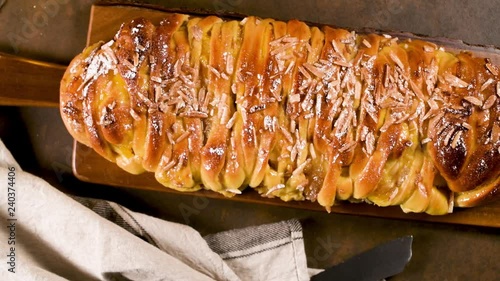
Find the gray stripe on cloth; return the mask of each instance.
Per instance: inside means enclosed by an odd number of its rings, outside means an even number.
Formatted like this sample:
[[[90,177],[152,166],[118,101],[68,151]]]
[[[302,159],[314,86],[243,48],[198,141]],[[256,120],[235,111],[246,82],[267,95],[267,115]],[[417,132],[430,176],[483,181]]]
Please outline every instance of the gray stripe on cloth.
[[[250,249],[257,248],[252,252],[245,252],[245,256],[272,249],[291,243],[291,241],[303,239],[302,236],[302,228],[300,222],[297,220],[293,219],[291,220],[239,229],[222,232],[205,236],[204,238],[211,249],[220,255],[232,252],[239,252]],[[231,256],[231,258],[235,258],[243,256],[243,255]],[[267,244],[269,247],[262,248],[262,246]]]
[[[249,257],[249,256],[261,253],[266,251],[270,251],[279,248],[290,244],[297,240],[302,240],[303,238],[301,237],[299,238],[295,238],[290,241],[285,242],[269,247],[263,247],[257,250],[251,251],[245,252],[247,253],[242,253],[238,255],[224,255],[223,258],[225,260],[229,260],[233,259]]]
[[[125,210],[120,206],[121,211],[119,212],[107,201],[99,199],[87,198],[75,196],[69,196],[73,199],[102,217],[112,222],[121,227],[130,233],[153,245],[153,246],[158,247],[157,243],[152,238],[136,220]],[[128,217],[123,217],[124,214]]]

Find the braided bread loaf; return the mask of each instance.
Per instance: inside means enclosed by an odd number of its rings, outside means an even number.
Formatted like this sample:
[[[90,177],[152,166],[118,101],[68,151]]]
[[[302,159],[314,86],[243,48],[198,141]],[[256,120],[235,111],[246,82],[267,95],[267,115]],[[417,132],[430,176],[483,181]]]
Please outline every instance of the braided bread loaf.
[[[249,185],[264,196],[292,200],[316,200],[328,210],[338,200],[365,201],[381,206],[398,205],[406,212],[426,212],[430,214],[445,214],[457,206],[464,207],[473,206],[496,193],[500,185],[500,97],[499,69],[487,59],[477,58],[468,53],[452,54],[432,43],[415,40],[400,41],[387,35],[363,35],[329,27],[312,27],[296,20],[286,22],[249,17],[239,21],[226,21],[214,16],[204,17],[170,14],[157,26],[142,18],[123,25],[112,41],[91,45],[71,62],[61,83],[61,114],[67,128],[76,140],[91,147],[98,153],[130,173],[154,172],[157,180],[166,187],[184,191],[196,191],[203,187],[233,197]]]

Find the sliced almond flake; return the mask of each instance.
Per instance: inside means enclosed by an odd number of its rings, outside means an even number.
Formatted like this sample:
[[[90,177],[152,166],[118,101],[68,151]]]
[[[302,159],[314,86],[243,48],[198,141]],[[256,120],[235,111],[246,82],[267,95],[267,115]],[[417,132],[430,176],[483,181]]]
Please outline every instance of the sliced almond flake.
[[[483,110],[487,110],[491,108],[494,104],[497,99],[498,98],[494,95],[491,95],[485,102],[483,106]]]
[[[340,149],[339,148],[339,153],[343,153],[347,151],[351,151],[356,145],[357,143],[356,141],[352,141],[348,143],[344,143]]]
[[[173,74],[174,78],[175,78],[179,77],[182,73],[183,58],[179,59],[177,59],[175,63],[173,68],[174,70]]]
[[[107,107],[111,110],[113,110],[116,106],[116,101],[113,101],[113,102],[107,105]]]
[[[292,144],[293,142],[293,138],[291,134],[287,129],[282,126],[279,127],[282,133],[285,137],[288,143]]]
[[[238,194],[242,194],[242,191],[238,189],[226,189],[226,191],[231,193]]]
[[[383,132],[387,131],[388,128],[394,124],[395,124],[395,121],[392,114],[391,113],[388,117],[387,116],[383,125],[380,129],[381,132]]]
[[[313,143],[310,143],[309,148],[310,156],[311,154],[312,159],[316,159],[317,157],[317,156]]]
[[[369,41],[365,39],[364,38],[362,42],[367,48],[371,48],[372,46],[369,42]]]
[[[486,68],[495,76],[498,76],[498,70],[496,66],[488,62],[488,63],[485,64]]]
[[[469,102],[474,105],[481,107],[483,104],[481,100],[473,96],[467,96],[463,98],[465,100]]]
[[[139,63],[139,55],[138,53],[134,53],[133,58],[133,63],[134,67],[137,67]]]
[[[424,101],[426,100],[425,97],[420,89],[412,79],[410,79],[410,85],[412,89],[415,94],[420,100]]]
[[[352,67],[352,64],[349,63],[342,60],[337,60],[333,61],[333,64],[343,67],[347,67],[348,68]]]
[[[351,36],[349,36],[346,38],[340,40],[341,43],[346,44],[353,44],[354,42],[354,38],[355,38],[351,33]]]
[[[272,131],[273,132],[275,132],[278,125],[278,118],[275,116],[273,116]]]
[[[316,97],[316,104],[315,108],[316,114],[318,117],[321,115],[322,109],[322,104],[323,96],[320,94],[319,93]]]
[[[321,79],[324,77],[325,73],[314,66],[308,63],[305,63],[303,64],[304,68],[305,68],[317,77]]]
[[[221,78],[225,80],[229,80],[229,78],[227,74],[223,72],[224,73],[220,73]]]
[[[341,89],[345,89],[348,85],[349,82],[353,81],[352,77],[353,71],[351,69],[347,69],[341,82],[340,87]]]
[[[179,97],[172,99],[167,102],[167,105],[170,106],[174,105],[175,107],[178,103],[182,102],[182,99]]]
[[[312,46],[311,46],[307,41],[305,45],[307,50],[309,54],[312,54],[313,52]]]
[[[116,65],[118,62],[118,60],[116,56],[114,50],[109,47],[107,47],[103,46],[102,48],[104,52],[109,58],[113,65]]]
[[[360,100],[361,98],[362,86],[360,81],[356,80],[354,86],[354,99],[356,100]]]
[[[314,117],[314,113],[310,112],[312,113],[309,113],[305,115],[304,114],[304,119],[310,119]]]
[[[219,71],[213,67],[209,65],[208,68],[217,78],[221,78],[221,75]]]
[[[133,72],[137,72],[137,70],[136,66],[135,66],[129,61],[125,59],[126,60],[122,60],[122,64],[126,66],[129,70]]]
[[[401,102],[402,102],[406,99],[404,97],[398,90],[394,89],[395,90],[390,90],[390,97],[395,100]]]
[[[148,108],[150,108],[154,106],[153,102],[148,98],[144,96],[141,92],[137,92],[137,96],[141,99],[140,100],[144,102]]]
[[[234,124],[236,120],[237,114],[237,112],[235,111],[232,116],[228,121],[226,124],[226,128],[229,129],[231,129]]]
[[[365,141],[366,139],[366,135],[368,134],[369,130],[367,126],[363,125],[360,132],[360,141]]]
[[[453,213],[455,197],[455,192],[451,191],[448,200],[448,208],[447,213],[449,214]]]
[[[187,111],[179,114],[180,117],[197,118],[208,118],[208,114],[204,112],[196,111]]]
[[[248,20],[248,17],[245,17],[244,19],[240,21],[240,25],[243,25],[241,26],[245,25]]]
[[[230,111],[229,113],[229,108],[226,106],[222,106],[222,109],[220,111],[220,119],[219,124],[224,125],[226,125],[227,124],[230,117],[229,118]]]
[[[186,75],[182,74],[178,77],[182,80],[182,82],[186,83],[184,84],[191,87],[191,90],[194,85],[194,83],[190,77]]]
[[[105,43],[100,47],[102,48],[106,48],[107,46],[107,48],[111,47],[114,43],[115,42],[113,39]]]
[[[331,43],[335,52],[341,56],[343,57],[343,56],[340,51],[340,47],[339,47],[337,42],[335,41],[337,40],[332,40]]]
[[[289,73],[290,73],[290,72],[293,68],[295,64],[294,60],[293,62],[292,60],[288,65],[288,66],[284,73],[285,75]]]
[[[303,53],[298,51],[299,50],[295,50],[294,49],[293,54],[299,58],[303,58],[304,56],[304,54]]]
[[[298,94],[292,94],[294,95],[290,95],[288,101],[289,99],[289,101],[291,104],[300,102],[300,95]]]
[[[418,104],[416,109],[411,115],[411,116],[407,119],[411,121],[416,119],[418,117],[422,115],[425,110],[425,106],[423,102],[421,100]]]
[[[384,83],[383,83],[385,88],[388,88],[389,86],[390,69],[390,68],[389,64],[385,64],[384,67],[384,80],[383,78]]]
[[[400,113],[403,114],[397,117],[399,118],[396,118],[395,123],[396,124],[400,124],[406,121],[410,116],[410,114],[408,113]]]
[[[178,137],[175,141],[175,143],[178,143],[185,139],[190,135],[190,131],[185,131],[183,134]]]
[[[290,125],[290,130],[288,131],[292,132],[295,132],[296,130],[296,122],[295,120],[291,120]]]
[[[307,80],[311,80],[312,78],[308,72],[303,66],[300,66],[298,67],[300,74],[301,72],[306,79]]]
[[[459,88],[466,88],[470,85],[469,84],[458,77],[454,75],[449,73],[445,73],[443,79],[452,86]]]
[[[193,36],[193,37],[196,41],[200,41],[202,39],[203,33],[202,28],[197,25],[193,25],[191,29]]]
[[[255,105],[251,107],[250,108],[248,112],[251,114],[261,111],[265,109],[266,109],[267,105],[265,104],[258,104],[260,105]]]
[[[480,89],[480,92],[484,91],[485,89],[495,81],[493,78],[489,78],[486,82],[484,82]]]
[[[382,34],[383,37],[389,39],[393,38],[392,37],[391,35],[386,34]]]
[[[368,102],[364,104],[365,109],[368,114],[372,119],[375,122],[379,121],[378,120],[377,111],[373,103]]]
[[[432,139],[430,138],[424,138],[421,142],[422,145],[428,143],[432,141]]]
[[[398,56],[392,51],[391,51],[389,55],[390,57],[396,64],[401,70],[405,71],[405,69],[404,65]]]
[[[157,83],[162,83],[162,79],[160,77],[156,76],[150,76],[150,80]]]
[[[278,47],[274,48],[270,51],[270,55],[273,56],[279,55],[280,54],[284,55],[285,52],[289,49],[294,47],[299,43],[297,42],[289,42],[287,43],[282,45]]]
[[[457,145],[459,141],[462,134],[462,131],[461,130],[457,132],[453,138],[453,142],[452,140],[451,145],[452,148],[456,148]]]
[[[285,184],[278,184],[272,187],[266,192],[265,196],[269,196],[272,193],[278,190],[285,188]]]
[[[444,144],[448,145],[452,144],[450,142],[452,137],[455,132],[455,128],[451,126],[450,127],[450,128],[447,133],[443,141]]]
[[[155,85],[154,88],[154,92],[155,96],[154,99],[156,103],[160,100],[159,99],[163,96],[163,90],[161,86],[159,85]]]
[[[232,75],[234,71],[234,59],[232,55],[233,54],[228,53],[226,57],[226,73],[230,75]]]
[[[170,108],[168,104],[167,103],[163,103],[163,101],[161,104],[160,102],[158,107],[160,111],[164,113],[164,112],[168,112]]]
[[[208,106],[210,102],[210,98],[211,92],[207,92],[205,95],[203,103],[201,109],[202,112],[207,112],[208,110]]]
[[[500,141],[500,126],[496,123],[494,123],[491,130],[491,138],[493,143],[496,143]]]
[[[471,125],[469,123],[465,122],[464,122],[460,124],[462,125],[461,126],[467,129],[468,130],[472,129]]]
[[[144,52],[146,49],[146,47],[140,44],[137,44],[137,49],[142,52]]]
[[[162,155],[160,162],[161,164],[166,163],[164,164],[169,163],[170,159],[170,158],[165,155]]]
[[[424,52],[426,52],[430,53],[435,51],[436,50],[436,46],[434,44],[434,46],[427,44],[423,46]]]
[[[277,56],[276,59],[277,57],[277,64],[278,72],[282,72],[284,70],[285,66],[285,60],[283,60],[281,56]],[[272,70],[275,71],[275,68]]]
[[[293,162],[294,162],[298,154],[298,142],[296,142],[292,147],[290,154],[290,161]]]
[[[175,165],[176,167],[176,162],[175,160],[171,160],[167,165],[163,167],[164,172],[165,171],[168,171],[174,167]]]
[[[306,167],[311,161],[311,160],[309,157],[308,159],[299,165],[292,173],[292,178],[293,176],[297,176],[302,173],[303,173],[303,172]]]
[[[499,98],[500,96],[500,82],[497,82],[496,87],[496,93]]]
[[[286,36],[282,37],[282,41],[285,43],[294,42],[299,42],[299,39],[297,37],[293,37],[288,35],[284,35]]]
[[[433,98],[429,99],[428,98],[427,102],[430,107],[431,110],[434,111],[438,110],[438,108],[439,108],[437,103],[436,102]]]
[[[178,90],[177,93],[181,99],[185,102],[189,102],[188,103],[192,100],[191,99],[188,92],[182,88]]]
[[[367,133],[365,143],[366,147],[366,151],[368,155],[372,155],[374,151],[375,147],[375,138],[373,132],[368,132],[368,135]]]

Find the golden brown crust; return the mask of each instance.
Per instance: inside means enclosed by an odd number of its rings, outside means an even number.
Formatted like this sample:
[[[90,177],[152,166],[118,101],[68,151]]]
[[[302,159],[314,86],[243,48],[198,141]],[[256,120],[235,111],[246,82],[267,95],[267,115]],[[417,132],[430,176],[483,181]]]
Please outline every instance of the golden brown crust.
[[[400,41],[389,36],[372,34],[359,35],[346,30],[329,27],[312,27],[296,20],[285,22],[249,17],[241,21],[226,21],[214,16],[200,18],[171,13],[157,26],[142,18],[123,25],[112,41],[91,46],[73,60],[61,83],[61,114],[70,133],[80,142],[92,147],[100,154],[131,173],[154,172],[158,181],[168,187],[185,191],[207,188],[232,197],[248,185],[267,197],[279,197],[284,200],[316,200],[328,209],[338,200],[362,200],[382,206],[399,205],[406,212],[448,213],[454,206],[472,206],[497,193],[500,183],[500,96],[499,69],[488,60],[474,57],[468,53],[452,54],[431,43],[417,40]]]

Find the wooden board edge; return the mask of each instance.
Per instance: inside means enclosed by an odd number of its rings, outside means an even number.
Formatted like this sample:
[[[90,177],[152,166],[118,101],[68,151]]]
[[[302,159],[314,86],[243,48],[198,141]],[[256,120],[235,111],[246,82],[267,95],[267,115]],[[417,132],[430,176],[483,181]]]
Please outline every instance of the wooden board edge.
[[[381,207],[371,206],[360,208],[360,206],[352,204],[356,209],[351,210],[352,207],[340,206],[334,206],[331,212],[342,214],[369,216],[373,217],[431,222],[477,226],[491,227],[500,228],[500,217],[492,221],[488,214],[479,214],[475,210],[472,213],[465,209],[461,209],[451,215],[439,216],[432,216],[424,214],[406,214],[399,210],[399,212],[393,212],[395,207]],[[194,193],[185,193],[167,189],[165,188],[161,189],[153,187],[137,186],[132,186],[131,188],[173,193],[189,196],[191,195],[200,196],[216,199],[231,200],[249,203],[265,204],[317,211],[324,211],[320,206],[316,207],[312,207],[307,204],[291,204],[288,202],[284,202],[278,199],[274,200],[257,200],[253,198],[239,197],[227,198],[214,192],[209,191]],[[87,37],[87,44],[94,42],[90,42],[94,16],[98,9],[108,7],[128,7],[132,6],[138,9],[148,9],[157,11],[158,9],[147,7],[146,8],[135,5],[112,5],[94,4],[91,8],[91,12],[89,26],[89,31]],[[73,172],[77,178],[83,181],[94,183],[123,187],[122,185],[92,180],[79,170],[77,165],[75,165],[75,158],[77,154],[78,145],[75,141],[73,155]],[[178,10],[175,11],[164,9],[160,9],[159,11],[166,12],[182,12]],[[466,45],[481,48],[486,46],[472,45]],[[234,15],[233,13],[232,17],[245,16],[243,15]],[[496,47],[495,52],[499,51]],[[214,193],[209,195],[207,192]],[[491,49],[491,46],[486,47]],[[425,38],[422,40],[429,40]]]

